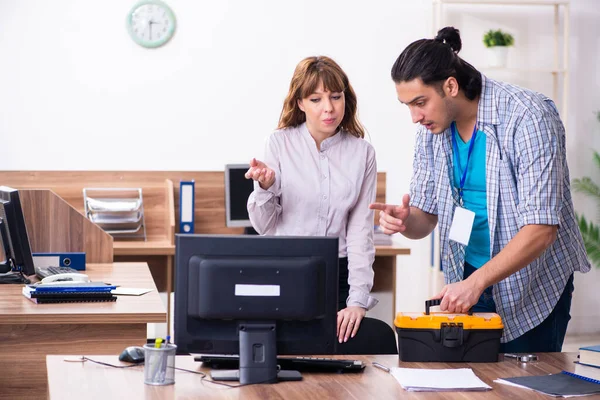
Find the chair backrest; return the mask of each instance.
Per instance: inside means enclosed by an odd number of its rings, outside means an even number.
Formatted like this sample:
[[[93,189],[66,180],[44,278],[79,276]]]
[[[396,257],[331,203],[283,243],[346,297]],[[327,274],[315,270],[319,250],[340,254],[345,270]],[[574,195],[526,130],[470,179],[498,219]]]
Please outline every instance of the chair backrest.
[[[372,318],[364,318],[361,323],[359,330],[356,336],[348,340],[348,342],[337,344],[337,354],[343,355],[360,355],[391,354],[398,354],[398,348],[396,339],[396,335],[392,327],[383,321]]]

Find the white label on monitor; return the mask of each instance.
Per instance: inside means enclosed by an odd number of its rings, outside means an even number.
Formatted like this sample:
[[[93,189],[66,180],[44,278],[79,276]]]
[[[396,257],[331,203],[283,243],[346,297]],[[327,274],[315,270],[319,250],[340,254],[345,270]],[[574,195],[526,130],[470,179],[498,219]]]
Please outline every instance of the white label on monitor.
[[[280,285],[259,285],[239,284],[235,284],[235,296],[280,296]]]
[[[181,198],[181,222],[192,222],[192,216],[193,206],[192,201],[193,195],[192,191],[193,185],[182,185],[180,194]]]

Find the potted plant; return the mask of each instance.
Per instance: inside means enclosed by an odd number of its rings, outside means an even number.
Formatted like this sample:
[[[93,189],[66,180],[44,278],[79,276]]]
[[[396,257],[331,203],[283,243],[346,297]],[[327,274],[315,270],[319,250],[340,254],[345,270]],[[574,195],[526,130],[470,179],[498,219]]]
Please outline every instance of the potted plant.
[[[509,47],[514,45],[514,37],[509,33],[504,32],[501,30],[488,30],[483,37],[483,43],[488,49],[489,66],[494,67],[506,67],[508,48]]]
[[[589,259],[596,267],[600,267],[600,225],[589,220],[586,219],[585,216],[578,214],[577,218]],[[573,179],[572,186],[576,192],[582,193],[596,200],[600,205],[600,186],[594,182],[590,177],[584,177],[580,179]],[[600,169],[600,154],[594,150],[594,164]],[[600,110],[595,114],[599,122],[600,120]]]

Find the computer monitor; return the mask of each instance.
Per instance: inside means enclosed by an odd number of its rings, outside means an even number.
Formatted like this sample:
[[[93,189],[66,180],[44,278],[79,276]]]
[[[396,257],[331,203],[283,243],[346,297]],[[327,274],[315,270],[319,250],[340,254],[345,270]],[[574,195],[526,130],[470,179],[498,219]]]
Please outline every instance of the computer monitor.
[[[283,237],[240,235],[178,235],[176,240],[175,338],[179,353],[239,354],[239,371],[231,371],[220,374],[215,371],[211,374],[213,379],[232,380],[239,379],[241,383],[272,383],[278,380],[297,379],[300,374],[288,374],[284,371],[277,372],[276,355],[335,354],[336,346],[338,279],[338,239],[331,237]]]
[[[0,279],[4,283],[18,283],[29,282],[25,277],[26,276],[35,274],[33,259],[18,190],[4,186],[0,186],[0,233],[1,241],[4,257],[4,261],[0,262],[0,273],[4,274]]]
[[[225,167],[225,191],[226,213],[226,227],[241,227],[252,228],[247,209],[248,198],[254,189],[253,180],[245,178],[245,174],[248,170],[250,166],[247,164],[227,164]]]

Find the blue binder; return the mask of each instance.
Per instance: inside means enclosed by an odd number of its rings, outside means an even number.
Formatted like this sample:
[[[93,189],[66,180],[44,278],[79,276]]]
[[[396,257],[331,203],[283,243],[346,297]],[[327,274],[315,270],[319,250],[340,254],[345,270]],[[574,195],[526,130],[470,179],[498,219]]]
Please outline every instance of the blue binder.
[[[93,282],[70,284],[70,282],[65,282],[63,285],[61,281],[61,284],[51,285],[43,285],[29,286],[32,290],[32,291],[40,293],[43,292],[109,292],[112,290],[116,289],[116,285],[110,285],[100,282]]]
[[[179,203],[180,225],[180,233],[194,233],[194,215],[195,193],[195,180],[189,181],[180,181],[180,199]]]

